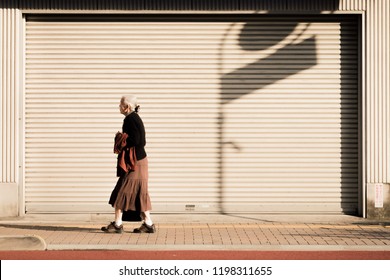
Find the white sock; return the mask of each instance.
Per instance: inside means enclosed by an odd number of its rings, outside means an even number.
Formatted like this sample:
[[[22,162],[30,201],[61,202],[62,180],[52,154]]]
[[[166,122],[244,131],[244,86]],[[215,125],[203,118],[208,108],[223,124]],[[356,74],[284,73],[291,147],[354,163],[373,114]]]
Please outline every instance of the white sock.
[[[149,226],[152,226],[153,224],[153,222],[150,216],[150,212],[149,211],[145,211],[147,212],[144,212],[144,223]]]
[[[123,211],[120,209],[115,209],[115,225],[118,227],[122,225],[122,219]]]

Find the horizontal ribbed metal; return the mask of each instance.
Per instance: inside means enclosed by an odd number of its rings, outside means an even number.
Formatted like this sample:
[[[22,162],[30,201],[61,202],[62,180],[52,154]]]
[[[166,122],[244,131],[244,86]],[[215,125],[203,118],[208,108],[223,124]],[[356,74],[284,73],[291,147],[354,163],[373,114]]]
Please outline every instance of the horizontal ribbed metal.
[[[150,166],[150,187],[154,211],[183,212],[188,208],[203,212],[217,212],[221,207],[228,212],[279,212],[310,211],[331,212],[354,211],[357,207],[358,148],[357,73],[357,32],[355,19],[347,17],[343,20],[333,16],[314,17],[223,17],[205,16],[183,17],[178,16],[126,17],[29,16],[27,20],[26,47],[26,204],[28,212],[81,211],[109,211],[107,199],[115,181],[115,157],[112,153],[113,134],[120,129],[122,118],[117,109],[121,94],[134,94],[138,96],[147,132],[147,148]]]
[[[226,11],[230,10],[235,11],[255,10],[262,11],[276,10],[285,11],[307,10],[314,11],[355,10],[364,10],[366,1],[360,0],[212,0],[138,0],[85,0],[83,1],[77,0],[4,0],[0,2],[0,7],[10,8],[31,9],[56,10],[164,10],[181,11],[185,10],[202,11]]]

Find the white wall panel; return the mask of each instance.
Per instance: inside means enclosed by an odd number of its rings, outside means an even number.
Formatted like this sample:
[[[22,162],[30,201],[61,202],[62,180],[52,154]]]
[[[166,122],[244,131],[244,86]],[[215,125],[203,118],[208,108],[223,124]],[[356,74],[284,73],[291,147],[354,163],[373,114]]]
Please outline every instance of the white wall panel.
[[[21,23],[21,14],[19,10],[11,9],[0,9],[0,74],[1,80],[0,87],[1,91],[0,98],[0,106],[1,110],[0,117],[1,128],[0,137],[1,142],[0,147],[1,160],[0,177],[0,183],[15,183],[18,179],[18,157],[19,145],[18,138],[19,134],[18,127],[19,100],[21,75],[20,62],[22,58],[20,51],[21,47],[20,29]]]
[[[390,47],[390,25],[389,21],[390,13],[390,6],[388,1],[369,1],[367,5],[366,38],[366,49],[367,53],[366,62],[366,91],[367,115],[367,183],[386,183],[390,182],[390,169],[389,165],[390,159],[390,118],[389,111],[390,106],[389,95],[390,89],[389,85],[390,75],[389,67],[390,61],[389,51]]]

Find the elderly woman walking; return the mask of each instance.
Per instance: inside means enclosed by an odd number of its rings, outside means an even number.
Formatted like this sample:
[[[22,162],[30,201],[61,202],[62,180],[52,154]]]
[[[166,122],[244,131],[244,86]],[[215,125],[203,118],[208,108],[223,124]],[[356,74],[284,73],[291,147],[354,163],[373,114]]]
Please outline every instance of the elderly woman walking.
[[[101,228],[102,231],[110,233],[123,233],[123,228],[122,216],[124,211],[135,211],[140,212],[143,222],[141,226],[133,230],[134,233],[154,233],[156,230],[150,215],[151,205],[148,189],[148,161],[145,149],[146,142],[144,125],[142,120],[138,114],[139,107],[136,96],[123,96],[120,101],[119,110],[125,117],[123,122],[122,133],[118,132],[115,138],[114,152],[118,154],[117,175],[119,178],[115,187],[110,196],[109,203],[115,208],[115,220],[108,225]]]

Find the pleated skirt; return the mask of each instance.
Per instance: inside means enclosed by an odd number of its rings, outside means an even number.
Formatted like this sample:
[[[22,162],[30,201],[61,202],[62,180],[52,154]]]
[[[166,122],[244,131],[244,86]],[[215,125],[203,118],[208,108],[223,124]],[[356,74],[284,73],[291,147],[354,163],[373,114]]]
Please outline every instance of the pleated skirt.
[[[143,159],[136,162],[136,170],[132,171],[120,176],[115,187],[112,192],[110,197],[109,202],[115,209],[120,209],[123,211],[134,211],[143,212],[152,210],[150,198],[148,190],[148,161],[147,157]]]

